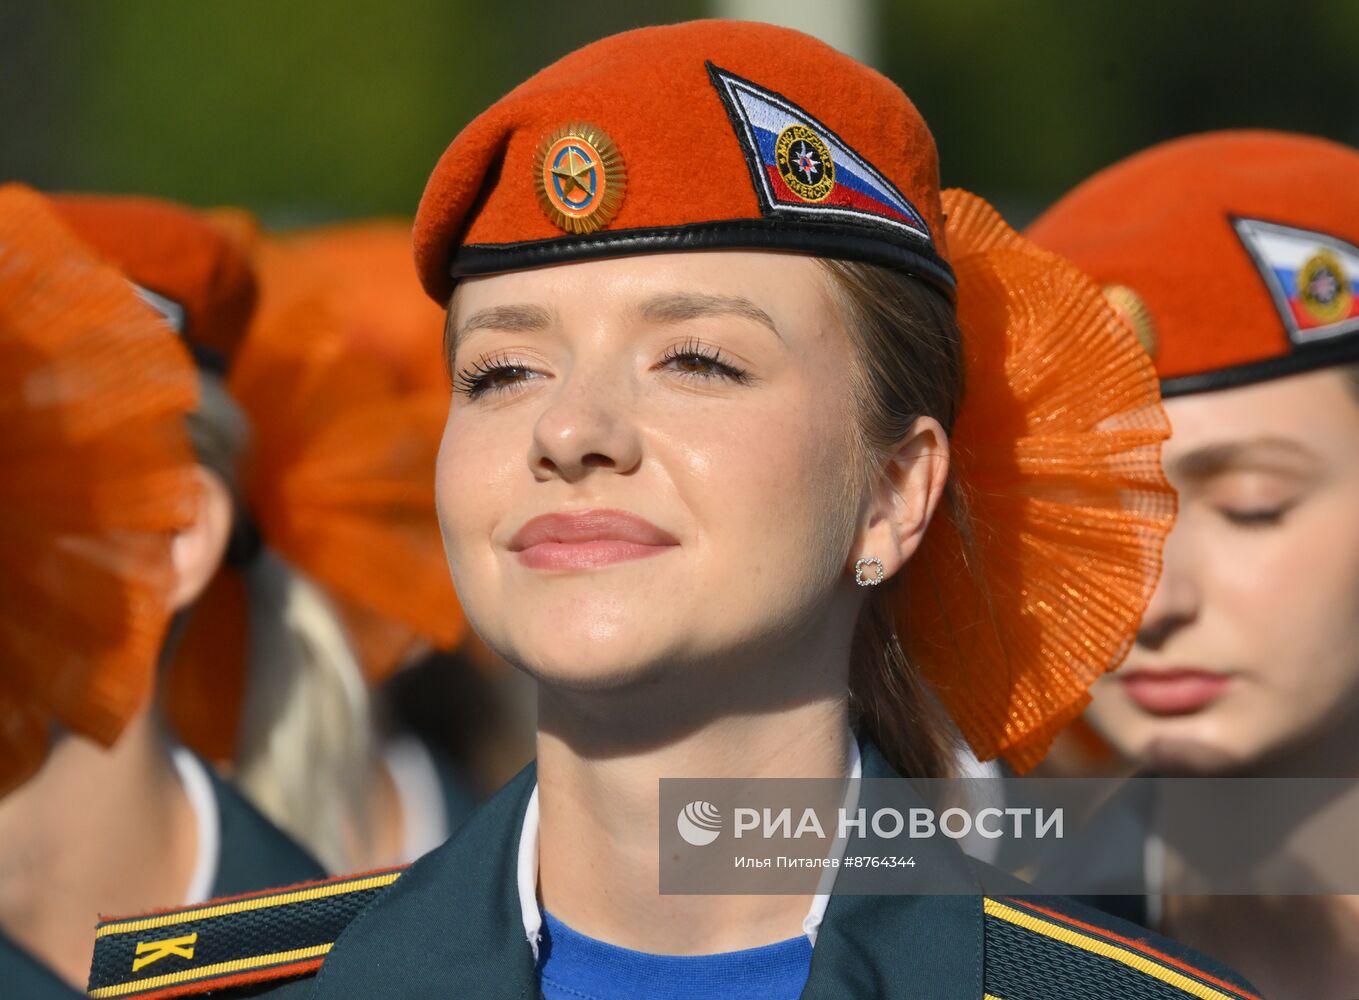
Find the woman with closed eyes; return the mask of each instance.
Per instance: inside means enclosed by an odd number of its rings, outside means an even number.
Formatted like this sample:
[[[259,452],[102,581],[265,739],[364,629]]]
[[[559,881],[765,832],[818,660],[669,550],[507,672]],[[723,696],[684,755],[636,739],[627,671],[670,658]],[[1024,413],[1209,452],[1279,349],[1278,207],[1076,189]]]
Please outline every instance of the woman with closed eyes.
[[[1192,136],[1149,149],[1092,177],[1059,201],[1030,230],[1031,239],[1070,257],[1106,286],[1155,360],[1173,431],[1163,451],[1165,471],[1180,493],[1179,518],[1167,544],[1164,572],[1125,664],[1097,683],[1087,719],[1121,756],[1147,769],[1169,774],[1339,778],[1359,776],[1359,318],[1354,284],[1359,280],[1359,151],[1315,137],[1243,130]],[[1359,981],[1359,908],[1354,897],[1151,899],[1149,918],[1169,932],[1234,961],[1272,997],[1351,998]]]

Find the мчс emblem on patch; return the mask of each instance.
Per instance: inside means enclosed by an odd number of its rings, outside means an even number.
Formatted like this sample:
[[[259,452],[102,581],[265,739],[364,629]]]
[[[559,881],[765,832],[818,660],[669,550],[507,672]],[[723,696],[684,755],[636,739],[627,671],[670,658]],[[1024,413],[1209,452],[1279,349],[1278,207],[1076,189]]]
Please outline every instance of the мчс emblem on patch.
[[[780,175],[791,191],[806,202],[817,202],[824,200],[835,187],[835,170],[829,148],[812,129],[800,124],[792,124],[781,130],[775,142],[775,160]]]
[[[1158,347],[1157,331],[1150,311],[1140,296],[1128,286],[1115,284],[1106,286],[1102,289],[1104,297],[1119,316],[1131,329],[1147,354],[1154,358]]]
[[[556,130],[543,141],[535,159],[534,174],[540,203],[545,213],[554,224],[567,232],[582,234],[602,229],[616,214],[622,202],[626,186],[626,173],[622,157],[612,139],[601,129],[590,124],[574,123]]]
[[[1343,265],[1335,254],[1327,250],[1319,250],[1306,261],[1298,273],[1298,294],[1303,307],[1315,318],[1324,323],[1334,322],[1349,315],[1352,295]]]
[[[861,225],[867,221],[927,246],[934,252],[930,230],[919,212],[892,182],[832,129],[787,98],[708,63],[709,75],[728,113],[739,144],[747,162],[762,216],[791,218],[818,223]]]

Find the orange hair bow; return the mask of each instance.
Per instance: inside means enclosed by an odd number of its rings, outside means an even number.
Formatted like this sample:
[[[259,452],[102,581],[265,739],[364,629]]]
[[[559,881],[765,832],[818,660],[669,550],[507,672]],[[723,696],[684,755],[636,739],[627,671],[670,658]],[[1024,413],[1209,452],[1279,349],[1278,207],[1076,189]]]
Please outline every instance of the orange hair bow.
[[[183,422],[196,400],[196,371],[181,341],[117,271],[99,261],[61,222],[46,198],[20,185],[0,187],[0,794],[17,785],[42,765],[50,726],[55,723],[110,746],[151,694],[161,644],[170,614],[171,541],[193,516],[195,498],[194,461]]]

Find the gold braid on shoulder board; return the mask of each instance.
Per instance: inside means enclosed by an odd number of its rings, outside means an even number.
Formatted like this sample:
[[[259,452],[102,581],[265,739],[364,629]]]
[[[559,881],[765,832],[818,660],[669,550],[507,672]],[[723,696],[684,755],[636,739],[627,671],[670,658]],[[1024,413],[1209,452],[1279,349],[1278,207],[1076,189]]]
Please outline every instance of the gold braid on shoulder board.
[[[318,968],[346,926],[362,908],[402,876],[405,866],[209,901],[199,905],[134,917],[105,920],[98,925],[88,993],[93,998],[132,998],[156,1000],[305,975]]]

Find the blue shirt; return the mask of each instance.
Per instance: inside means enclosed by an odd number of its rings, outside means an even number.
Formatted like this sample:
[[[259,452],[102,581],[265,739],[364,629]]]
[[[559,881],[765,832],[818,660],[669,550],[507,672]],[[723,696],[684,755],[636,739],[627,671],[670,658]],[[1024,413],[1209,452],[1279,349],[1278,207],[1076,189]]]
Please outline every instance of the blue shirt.
[[[546,1000],[758,1000],[796,1000],[808,980],[813,946],[806,935],[751,949],[696,956],[661,955],[619,947],[578,933],[544,911],[539,948],[539,969],[541,988]]]

